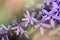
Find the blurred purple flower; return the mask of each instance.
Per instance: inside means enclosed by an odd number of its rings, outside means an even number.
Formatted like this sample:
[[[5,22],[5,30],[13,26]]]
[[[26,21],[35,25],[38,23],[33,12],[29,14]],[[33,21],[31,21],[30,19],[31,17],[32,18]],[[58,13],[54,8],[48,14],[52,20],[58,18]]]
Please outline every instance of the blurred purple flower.
[[[60,12],[60,0],[44,0],[42,1],[46,2],[47,5],[50,10],[55,10],[59,9]]]
[[[3,39],[9,40],[8,36],[8,32],[5,30],[1,31],[0,30],[0,34],[2,38],[1,40],[5,40]]]
[[[33,24],[38,22],[38,20],[34,18],[36,14],[35,12],[32,12],[31,16],[29,12],[30,11],[26,11],[27,14],[24,14],[24,17],[26,17],[21,20],[25,22],[26,22],[25,27],[29,24],[33,25]]]
[[[17,20],[16,16],[15,16],[11,23],[11,26],[15,26],[20,24],[18,23]]]
[[[44,28],[52,29],[51,28],[53,27],[49,24],[43,23],[37,23],[39,24],[35,25],[33,29],[36,30],[34,29],[40,28],[40,31],[41,35],[45,35],[44,34],[45,29]]]
[[[59,7],[57,3],[55,2],[53,2],[48,5],[48,6],[50,10],[57,10]]]
[[[43,16],[41,20],[43,21],[41,22],[44,22],[48,20],[49,20],[50,24],[54,27],[55,21],[53,20],[60,20],[60,16],[58,16],[58,11],[52,11],[48,12],[45,16]]]
[[[15,35],[19,35],[20,33],[20,38],[24,33],[26,37],[29,38],[27,34],[26,36],[26,33],[23,28],[19,25],[18,26],[12,27],[11,30],[15,30],[13,31],[17,34]]]
[[[39,10],[39,14],[37,15],[37,19],[38,18],[45,15],[46,14],[48,14],[48,11],[44,9],[43,8],[40,12]]]
[[[56,0],[56,2],[60,7],[60,0]]]
[[[15,31],[18,36],[21,31],[21,35],[22,33],[23,35],[24,31],[21,27],[22,26],[14,26],[16,27],[12,27],[11,30],[15,30]]]
[[[3,39],[9,40],[8,35],[9,32],[11,36],[12,35],[12,31],[11,33],[10,28],[12,26],[8,26],[8,27],[9,28],[5,27],[5,25],[1,24],[0,27],[2,27],[2,30],[0,30],[0,36],[3,38],[0,40],[5,40]]]
[[[36,29],[40,27],[51,29],[53,27],[49,24],[45,23],[39,23],[33,27],[35,28],[33,29]]]
[[[16,16],[12,22],[11,23],[11,27],[12,25],[11,30],[13,30],[16,34],[17,36],[20,35],[20,37],[24,34],[28,39],[29,37],[28,36],[22,27],[25,25],[25,22],[18,23],[17,20]]]

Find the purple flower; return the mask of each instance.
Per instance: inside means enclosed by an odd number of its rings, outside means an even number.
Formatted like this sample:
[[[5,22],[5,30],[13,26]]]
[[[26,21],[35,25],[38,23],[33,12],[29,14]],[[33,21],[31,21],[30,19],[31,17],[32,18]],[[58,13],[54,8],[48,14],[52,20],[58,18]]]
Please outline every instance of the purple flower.
[[[57,10],[59,7],[57,3],[55,2],[53,2],[48,5],[48,6],[50,10]]]
[[[16,34],[17,36],[20,35],[20,37],[24,34],[28,39],[29,37],[28,36],[22,27],[26,24],[24,22],[18,23],[17,20],[16,16],[12,22],[11,21],[11,26],[12,26],[10,30],[13,30]]]
[[[60,0],[56,0],[56,2],[60,7]]]
[[[40,27],[51,29],[53,27],[49,24],[45,23],[39,23],[33,27],[35,28],[33,29],[36,29]]]
[[[37,15],[37,19],[38,18],[45,15],[46,14],[48,14],[48,11],[44,9],[43,8],[40,12],[39,10],[39,14]]]
[[[15,26],[19,24],[17,21],[17,20],[16,16],[15,16],[11,23],[11,26]]]
[[[0,36],[3,38],[0,40],[5,40],[3,39],[9,40],[8,35],[9,32],[12,36],[12,34],[10,31],[10,27],[12,26],[8,26],[8,28],[4,26],[6,25],[1,24],[0,27],[2,27],[2,30],[0,30]]]
[[[33,24],[38,22],[38,20],[34,18],[36,14],[35,12],[32,12],[31,16],[29,12],[30,11],[26,11],[27,14],[24,14],[24,17],[26,17],[21,20],[24,21],[26,23],[25,26],[25,27],[29,24],[33,25]]]
[[[60,20],[60,16],[58,16],[58,11],[52,11],[48,12],[45,16],[43,16],[41,20],[43,21],[41,22],[44,22],[48,20],[49,20],[50,24],[54,27],[55,21],[53,20]]]
[[[29,38],[25,31],[24,30],[19,24],[18,26],[12,27],[11,30],[15,30],[13,31],[17,34],[15,35],[19,35],[20,33],[20,38],[23,34],[28,38]]]
[[[3,33],[5,34],[0,34],[2,37],[2,39],[0,40],[6,40],[4,39],[9,40],[8,35],[7,33]]]
[[[22,26],[14,26],[16,27],[12,27],[11,30],[15,30],[15,31],[18,36],[21,31],[21,34],[25,32],[24,31],[21,27]]]
[[[51,28],[53,27],[49,24],[43,23],[37,23],[39,24],[35,25],[33,29],[41,28],[40,29],[40,30],[41,35],[45,35],[44,34],[45,29],[44,28],[52,29]]]
[[[46,2],[47,5],[50,10],[55,10],[59,9],[60,12],[60,0],[44,0],[42,1]]]

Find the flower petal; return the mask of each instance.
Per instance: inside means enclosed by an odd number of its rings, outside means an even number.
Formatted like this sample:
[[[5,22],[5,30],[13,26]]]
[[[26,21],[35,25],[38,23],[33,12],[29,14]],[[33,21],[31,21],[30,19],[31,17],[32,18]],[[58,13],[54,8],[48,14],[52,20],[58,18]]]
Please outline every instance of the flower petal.
[[[57,20],[60,20],[60,16],[54,16],[53,18]]]
[[[1,40],[4,40],[4,38],[3,36]]]
[[[8,35],[6,35],[6,40],[9,40]]]
[[[32,12],[32,15],[30,16],[35,17],[36,16],[36,12]]]
[[[14,27],[12,27],[11,30],[19,29],[18,28],[18,26]]]
[[[33,22],[38,23],[40,21],[34,18],[32,18]]]
[[[53,27],[49,24],[44,23],[40,23],[40,27],[41,26],[45,28],[49,28],[49,29]]]
[[[9,30],[4,26],[6,25],[1,24],[4,29],[7,30]]]
[[[42,27],[40,27],[40,31],[41,35],[44,35],[44,28]]]
[[[32,20],[30,20],[31,25],[33,25],[34,24]]]
[[[55,23],[53,19],[51,19],[50,22],[51,25],[54,29],[55,25],[54,27]]]
[[[43,16],[41,15],[42,13],[40,10],[39,13],[37,16],[38,19],[40,16]]]
[[[24,34],[29,40],[29,36],[25,33]]]
[[[26,23],[27,22],[22,22],[20,23],[21,27],[24,27]]]
[[[19,29],[19,27],[16,32],[16,35],[19,35],[19,31],[20,33]]]
[[[27,14],[30,18],[30,15],[29,11],[26,11]]]
[[[58,7],[57,3],[55,2],[53,2],[53,6],[52,10],[56,10]]]
[[[29,21],[27,21],[25,25],[25,27],[28,25]]]
[[[13,25],[18,25],[17,21],[15,20],[14,20],[10,23]]]
[[[27,18],[29,16],[25,13],[24,12],[24,17]]]
[[[22,21],[26,21],[30,19],[24,18],[23,17]]]
[[[46,10],[44,9],[43,9],[42,12],[46,14],[50,13]]]
[[[42,22],[44,22],[50,19],[52,17],[50,17],[46,15],[42,17],[44,18],[41,19]]]

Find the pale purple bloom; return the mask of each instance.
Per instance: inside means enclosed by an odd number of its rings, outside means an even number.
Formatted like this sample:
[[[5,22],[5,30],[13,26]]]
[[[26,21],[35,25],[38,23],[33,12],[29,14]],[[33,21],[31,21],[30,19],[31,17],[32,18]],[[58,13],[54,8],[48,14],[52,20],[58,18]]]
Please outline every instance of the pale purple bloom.
[[[12,26],[10,30],[13,30],[16,34],[17,36],[20,35],[20,38],[24,33],[28,39],[29,37],[28,36],[22,27],[25,25],[25,22],[18,23],[17,20],[16,16],[12,22],[11,21],[11,26]],[[32,14],[32,16],[33,16],[33,15]]]
[[[59,9],[59,7],[58,4],[55,2],[56,0],[45,0],[46,3],[47,3],[47,5],[50,10],[50,11],[47,11],[46,9],[43,9],[41,11],[40,10],[38,16],[37,16],[38,19],[39,17],[43,17],[41,18],[40,23],[38,23],[37,25],[35,25],[34,29],[40,28],[40,33],[43,35],[44,34],[44,28],[47,28],[50,29],[55,27],[55,20],[59,20],[60,21],[60,16],[57,15],[59,14],[59,10],[58,9]],[[47,22],[46,24],[45,22]],[[48,22],[50,22],[48,23]],[[50,24],[49,24],[50,23]]]
[[[49,9],[51,10],[55,10],[59,9],[60,12],[60,0],[45,0],[45,2],[46,2]]]
[[[48,12],[45,16],[43,16],[41,20],[43,21],[41,22],[44,22],[48,20],[49,20],[50,24],[54,27],[55,21],[53,20],[60,20],[60,16],[58,16],[58,11],[54,12],[56,11],[52,11]]]
[[[42,16],[42,12],[40,10],[39,13],[37,16],[37,18],[41,17]]]
[[[51,27],[53,27],[54,29],[55,25],[55,20],[60,20],[60,16],[58,16],[59,11],[55,10],[51,10],[49,13],[47,10],[43,9],[43,10],[39,12],[38,17],[42,16],[42,19],[39,21],[43,22],[41,23],[48,22],[48,20],[51,25]],[[43,26],[44,26],[44,25],[43,24]],[[45,25],[45,27],[46,27],[46,26]],[[50,27],[50,26],[49,25],[49,27]],[[48,28],[48,27],[47,26],[47,28]]]
[[[39,10],[39,14],[37,15],[37,19],[38,18],[45,15],[49,13],[47,10],[43,9],[40,11]]]
[[[6,38],[6,40],[9,40],[8,35],[6,34],[5,35],[4,34],[2,35],[3,36],[1,40],[4,40]],[[4,36],[3,35],[4,35]]]
[[[11,30],[15,30],[17,36],[18,34],[19,36],[20,31],[22,35],[24,32],[24,30],[20,27],[22,26],[14,26],[16,27],[12,27]]]
[[[60,7],[60,0],[56,0],[56,2]]]
[[[4,40],[4,38],[3,36],[1,40]]]
[[[40,27],[51,29],[53,27],[49,24],[45,23],[39,23],[33,27],[35,28],[33,29],[36,29]]]
[[[24,17],[26,17],[21,20],[25,22],[26,22],[25,27],[29,24],[33,25],[35,23],[39,21],[33,17],[35,17],[35,13],[33,11],[31,15],[30,15],[29,11],[26,11],[27,14],[24,14]]]
[[[24,27],[26,23],[27,22],[22,22],[18,25],[21,25],[21,27]]]
[[[15,16],[11,23],[11,26],[16,26],[21,25],[23,27],[25,24],[25,22],[18,23],[17,20],[16,16]]]
[[[48,5],[48,6],[50,10],[57,10],[59,7],[57,3],[55,2],[53,2]]]
[[[1,24],[0,27],[4,28],[0,31],[0,34],[2,38],[1,40],[5,40],[3,39],[9,40],[8,35],[9,32],[12,36],[11,30],[10,32],[10,28],[11,26],[6,27],[5,25]]]
[[[23,28],[19,25],[18,26],[12,27],[11,30],[12,30],[17,34],[15,35],[20,35],[20,37],[24,34],[25,34],[27,38],[29,38],[28,35],[26,35],[26,33]]]
[[[31,9],[34,11],[30,14],[29,10],[28,12],[27,10],[25,14],[24,13],[24,18],[22,18],[22,22],[18,23],[17,20],[16,16],[15,16],[13,21],[12,21],[10,26],[9,24],[7,28],[5,25],[1,24],[0,27],[0,36],[2,37],[1,40],[6,40],[4,39],[9,40],[9,36],[8,38],[9,34],[12,35],[13,35],[11,31],[12,31],[17,34],[15,35],[21,37],[22,37],[23,33],[28,39],[29,37],[24,29],[23,30],[24,27],[34,25],[35,22],[36,24],[34,27],[34,29],[40,28],[40,32],[42,36],[43,34],[44,36],[45,28],[52,29],[50,28],[55,28],[56,21],[60,21],[60,15],[59,17],[60,7],[60,0],[42,0],[45,4],[46,2],[46,5],[44,4],[39,3],[35,6],[39,9],[39,14],[36,14],[38,13],[33,10],[35,9]],[[29,8],[31,6],[29,5],[25,5],[25,8]],[[42,18],[40,20],[36,20],[39,18]],[[59,31],[55,32],[53,33],[58,33]],[[47,8],[48,7],[48,9],[45,9],[45,7]],[[37,18],[34,17],[38,16],[37,17]],[[58,23],[57,22],[57,24],[58,24]],[[59,34],[60,34],[60,33],[59,32]],[[47,7],[46,7],[46,6],[47,6]]]
[[[44,15],[45,14],[41,11],[39,11],[39,15],[38,13],[37,18],[38,18]],[[46,11],[45,10],[45,12],[46,12]]]
[[[53,27],[49,24],[43,23],[37,23],[39,24],[35,25],[33,29],[41,28],[40,29],[40,30],[41,35],[45,35],[44,34],[45,29],[44,28],[52,29],[51,28]]]
[[[16,25],[14,26],[18,25],[17,19],[16,16],[15,16],[11,23],[11,26],[13,26]]]
[[[9,40],[8,35],[8,31],[4,30],[2,31],[0,31],[0,34],[2,38],[1,40],[5,40],[3,39]]]

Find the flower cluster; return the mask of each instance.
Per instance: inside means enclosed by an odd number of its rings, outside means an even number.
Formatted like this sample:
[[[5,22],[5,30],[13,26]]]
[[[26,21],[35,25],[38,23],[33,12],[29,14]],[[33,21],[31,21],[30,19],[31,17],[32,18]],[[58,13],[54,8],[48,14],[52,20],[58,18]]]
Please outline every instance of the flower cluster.
[[[22,35],[24,34],[26,37],[29,38],[29,36],[26,34],[26,31],[22,27],[21,25],[22,23],[18,23],[15,16],[15,19],[11,22],[11,25],[8,25],[8,27],[5,26],[5,25],[2,24],[0,25],[0,37],[2,37],[1,40],[5,40],[6,39],[6,40],[9,40],[9,33],[11,36],[13,36],[13,32],[16,33],[17,36],[19,36],[21,39]],[[14,31],[12,32],[12,31]]]
[[[8,27],[5,27],[5,25],[2,24],[0,25],[1,28],[0,28],[0,35],[3,38],[1,40],[7,39],[6,40],[9,40],[8,36],[9,36],[9,33],[10,35],[13,35],[13,33],[11,31],[13,31],[14,33],[16,33],[17,36],[22,37],[23,33],[26,37],[29,38],[29,36],[26,34],[26,32],[23,27],[29,27],[29,25],[33,25],[36,24],[35,26],[33,27],[33,29],[37,29],[37,28],[40,28],[40,32],[42,36],[44,34],[44,28],[52,29],[51,28],[53,29],[56,28],[56,25],[58,24],[58,22],[60,22],[60,15],[59,14],[60,13],[60,1],[59,0],[43,0],[44,3],[45,3],[45,5],[38,5],[38,6],[36,6],[39,10],[38,13],[34,11],[34,12],[31,13],[30,15],[30,12],[27,10],[26,13],[24,14],[24,18],[22,18],[22,22],[20,23],[17,22],[17,18],[15,17],[14,20],[11,22],[11,25],[8,25]],[[39,8],[39,7],[41,7]],[[41,9],[40,9],[41,8]],[[40,19],[40,20],[39,20]]]
[[[53,28],[53,29],[56,28],[56,26],[59,22],[60,21],[60,16],[59,13],[60,13],[60,5],[59,5],[60,3],[59,3],[60,1],[59,0],[43,0],[44,3],[46,4],[44,6],[43,5],[41,6],[41,11],[39,11],[39,13],[38,15],[37,18],[43,17],[41,18],[41,20],[39,20],[40,22],[37,23],[37,25],[34,27],[35,30],[36,28],[40,27],[40,33],[43,35],[44,34],[44,28]],[[40,10],[40,9],[39,10]]]

